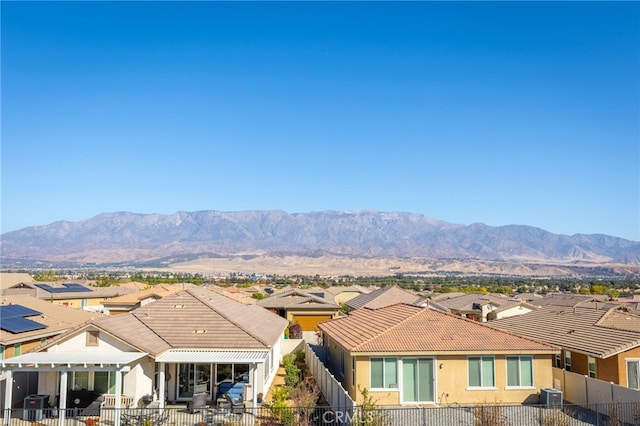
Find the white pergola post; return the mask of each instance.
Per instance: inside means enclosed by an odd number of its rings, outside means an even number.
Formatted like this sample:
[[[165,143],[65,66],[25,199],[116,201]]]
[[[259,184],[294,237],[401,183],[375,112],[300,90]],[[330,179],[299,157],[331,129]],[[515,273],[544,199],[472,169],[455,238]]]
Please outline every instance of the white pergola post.
[[[258,381],[258,365],[260,365],[256,363],[254,364],[253,365],[253,380],[252,395],[253,407],[257,407]]]
[[[60,395],[58,403],[59,407],[58,408],[58,426],[64,426],[66,414],[67,396],[67,370],[62,370],[60,376],[60,388],[59,395]]]
[[[120,426],[121,408],[121,399],[122,391],[121,393],[122,385],[122,373],[118,368],[115,372],[115,410],[114,426]]]
[[[5,407],[4,420],[3,424],[6,426],[10,425],[12,402],[12,391],[13,385],[12,370],[6,370],[5,388],[4,409]]]
[[[159,363],[158,380],[158,389],[159,395],[158,394],[159,405],[159,409],[163,409],[165,405],[165,363]]]

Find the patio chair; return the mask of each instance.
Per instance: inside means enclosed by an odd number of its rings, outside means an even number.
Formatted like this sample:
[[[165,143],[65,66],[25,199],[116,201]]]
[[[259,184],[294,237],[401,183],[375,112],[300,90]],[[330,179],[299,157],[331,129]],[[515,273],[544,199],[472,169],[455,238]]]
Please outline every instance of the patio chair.
[[[224,397],[227,401],[230,406],[230,410],[232,414],[240,414],[244,413],[246,408],[245,404],[242,400],[232,397],[230,393],[224,393]]]
[[[205,391],[201,393],[195,393],[192,398],[187,404],[187,408],[191,414],[198,412],[202,409],[207,408],[207,399],[208,395]]]

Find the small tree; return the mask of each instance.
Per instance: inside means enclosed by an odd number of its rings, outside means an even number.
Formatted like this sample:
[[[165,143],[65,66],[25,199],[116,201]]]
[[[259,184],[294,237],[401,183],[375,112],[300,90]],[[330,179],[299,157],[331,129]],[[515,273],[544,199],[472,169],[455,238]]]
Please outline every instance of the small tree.
[[[387,414],[381,409],[377,407],[377,401],[370,394],[367,388],[358,385],[358,390],[362,398],[362,401],[359,405],[351,425],[356,426],[386,426],[391,425],[391,420]]]
[[[299,382],[289,393],[290,397],[299,411],[299,416],[297,424],[299,426],[305,426],[310,424],[310,417],[315,409],[316,403],[320,394],[320,390],[314,380],[310,378],[308,378]]]
[[[501,407],[497,405],[484,405],[475,408],[473,412],[475,418],[474,425],[477,426],[483,426],[487,425],[496,426],[509,426],[510,424],[506,417],[502,413]]]

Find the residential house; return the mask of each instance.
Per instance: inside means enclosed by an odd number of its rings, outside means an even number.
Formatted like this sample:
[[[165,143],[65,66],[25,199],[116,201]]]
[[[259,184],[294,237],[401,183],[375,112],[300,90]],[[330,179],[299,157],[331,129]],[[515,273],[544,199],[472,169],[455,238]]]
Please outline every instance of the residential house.
[[[26,273],[22,273],[0,272],[0,295],[4,294],[5,289],[14,288],[21,288],[25,284],[37,282],[30,274]]]
[[[371,396],[381,405],[504,403],[538,402],[538,389],[553,386],[552,361],[559,348],[552,345],[492,328],[486,325],[435,309],[406,304],[397,304],[377,309],[360,308],[343,317],[319,324],[328,356],[328,366],[357,404],[363,401],[361,389],[367,388]]]
[[[132,310],[145,305],[168,295],[187,288],[195,288],[194,284],[158,284],[145,289],[119,296],[113,297],[102,301],[103,310],[110,315],[116,315],[128,312]]]
[[[368,294],[374,290],[370,288],[357,285],[353,285],[349,286],[332,286],[327,288],[326,291],[332,294],[334,298],[334,302],[337,304],[345,303],[350,300],[363,294]]]
[[[38,394],[50,395],[53,404],[61,408],[85,407],[102,394],[114,394],[117,409],[123,394],[135,402],[155,395],[161,407],[168,401],[188,401],[197,393],[205,392],[210,400],[217,398],[219,386],[223,383],[242,383],[243,397],[248,404],[255,402],[258,393],[265,393],[276,374],[282,354],[282,345],[287,321],[255,305],[245,305],[205,288],[194,288],[180,291],[121,315],[96,318],[27,354],[1,361],[2,367],[9,376],[19,371],[33,371],[38,373]],[[13,390],[9,385],[6,390],[9,394]]]
[[[227,286],[227,287],[212,285],[207,285],[208,288],[214,291],[218,292],[239,302],[246,304],[253,304],[257,302],[257,299],[253,297],[253,294],[256,293],[266,294],[262,292],[259,288],[253,287],[243,288],[239,288],[236,286]]]
[[[640,295],[636,294],[635,295],[625,298],[618,298],[615,303],[621,304],[626,306],[630,309],[636,310],[640,311]]]
[[[446,294],[437,298],[437,303],[448,308],[450,312],[476,321],[485,322],[491,319],[502,318],[527,313],[539,308],[524,301],[499,294],[469,293],[471,294],[456,294],[448,298]]]
[[[43,299],[55,304],[72,307],[79,309],[89,309],[99,311],[103,310],[103,302],[108,299],[122,295],[136,292],[137,290],[130,288],[114,286],[102,287],[98,287],[92,286],[93,282],[85,280],[69,280],[67,281],[39,282],[22,282],[14,285],[3,290],[3,295],[27,294],[39,299]]]
[[[561,306],[549,305],[525,315],[503,319],[492,322],[492,326],[514,333],[536,339],[561,347],[563,354],[558,354],[555,363],[556,367],[601,380],[640,390],[640,315],[623,308],[601,303],[584,303],[578,306]]]
[[[299,323],[303,331],[316,331],[318,323],[329,320],[338,316],[340,307],[334,303],[316,294],[312,294],[300,289],[291,287],[286,289],[275,292],[269,297],[257,301],[257,305],[269,310],[286,319],[292,323]]]
[[[428,299],[423,298],[409,291],[403,289],[395,285],[383,287],[369,293],[363,294],[347,301],[346,304],[347,308],[347,312],[362,308],[376,309],[401,303],[412,304],[419,306],[427,306]]]
[[[606,304],[609,297],[605,295],[584,295],[569,293],[549,293],[543,297],[532,301],[530,303],[536,306],[542,307],[549,306],[559,306],[572,307],[589,306],[598,303],[601,308],[605,302]],[[607,307],[612,307],[616,305],[611,304]]]
[[[11,296],[0,296],[0,360],[11,358],[27,352],[45,343],[56,336],[102,314],[75,310],[71,308],[58,305],[27,295],[15,295]],[[37,377],[32,373],[17,373],[13,378],[16,388],[10,404],[20,402],[29,394],[37,393]],[[0,382],[0,406],[4,406],[4,383]],[[4,375],[0,375],[0,381],[4,380]]]

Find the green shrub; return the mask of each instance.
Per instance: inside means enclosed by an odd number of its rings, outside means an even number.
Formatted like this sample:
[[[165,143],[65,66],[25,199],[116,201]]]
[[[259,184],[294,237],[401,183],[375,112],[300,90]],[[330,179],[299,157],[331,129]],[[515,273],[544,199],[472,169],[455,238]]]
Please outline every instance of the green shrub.
[[[296,359],[296,355],[294,354],[288,354],[283,357],[283,363],[285,366],[294,364]]]
[[[300,379],[300,369],[294,364],[285,364],[285,384],[288,388],[292,388],[296,386]]]

